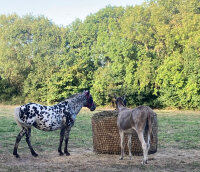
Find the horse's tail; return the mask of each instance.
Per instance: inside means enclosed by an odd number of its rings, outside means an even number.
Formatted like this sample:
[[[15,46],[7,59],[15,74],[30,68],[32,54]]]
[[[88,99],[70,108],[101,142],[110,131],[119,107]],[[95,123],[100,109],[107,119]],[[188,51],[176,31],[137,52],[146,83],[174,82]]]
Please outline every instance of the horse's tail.
[[[152,141],[154,136],[153,135],[152,122],[152,112],[155,113],[151,110],[148,114],[147,118],[148,124],[148,131],[150,135],[150,138]]]
[[[14,117],[16,121],[17,124],[21,127],[28,127],[28,125],[20,118],[21,110],[20,112],[20,107],[16,107],[14,113]]]

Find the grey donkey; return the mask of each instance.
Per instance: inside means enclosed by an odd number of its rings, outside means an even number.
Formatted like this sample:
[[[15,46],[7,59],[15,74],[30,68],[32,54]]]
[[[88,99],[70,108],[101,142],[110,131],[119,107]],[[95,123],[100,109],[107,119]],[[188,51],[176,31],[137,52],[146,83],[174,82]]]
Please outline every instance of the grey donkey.
[[[130,159],[132,159],[131,146],[131,140],[134,129],[137,133],[142,146],[144,159],[143,158],[142,164],[147,164],[148,158],[148,153],[150,146],[150,138],[151,140],[153,139],[152,128],[152,118],[154,114],[153,110],[150,107],[146,106],[139,106],[133,109],[128,108],[124,105],[126,105],[125,97],[120,97],[116,98],[116,108],[118,111],[117,126],[118,126],[121,142],[121,155],[120,160],[122,160],[124,155],[124,133],[128,134],[128,143],[129,155]],[[144,136],[145,131],[147,131],[147,141],[145,141]]]

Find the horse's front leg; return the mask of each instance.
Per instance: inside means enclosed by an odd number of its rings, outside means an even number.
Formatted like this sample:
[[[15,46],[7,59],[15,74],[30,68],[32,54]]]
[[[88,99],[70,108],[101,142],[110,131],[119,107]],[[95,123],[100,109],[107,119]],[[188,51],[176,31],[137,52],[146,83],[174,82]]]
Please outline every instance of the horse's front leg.
[[[69,126],[65,131],[65,143],[64,154],[65,152],[66,156],[69,156],[70,154],[68,151],[68,145],[69,135],[71,128],[71,126]]]
[[[60,155],[61,156],[65,154],[62,152],[62,145],[65,133],[66,127],[62,127],[60,133],[60,141],[58,149],[58,151]]]

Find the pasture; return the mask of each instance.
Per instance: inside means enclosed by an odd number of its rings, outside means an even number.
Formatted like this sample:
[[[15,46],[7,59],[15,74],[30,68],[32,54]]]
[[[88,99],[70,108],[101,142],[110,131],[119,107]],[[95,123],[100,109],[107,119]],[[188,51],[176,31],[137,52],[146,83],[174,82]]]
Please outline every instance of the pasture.
[[[78,116],[70,134],[69,145],[68,147],[71,154],[69,157],[63,156],[59,156],[57,150],[59,142],[59,131],[45,132],[33,128],[31,140],[32,144],[39,156],[35,158],[31,154],[25,141],[25,136],[20,143],[18,152],[21,157],[20,159],[16,159],[12,154],[15,139],[20,130],[14,120],[13,116],[14,106],[0,106],[0,171],[69,171],[107,171],[111,172],[120,171],[118,172],[124,171],[128,172],[135,171],[199,171],[200,167],[200,112],[188,111],[156,111],[158,118],[158,152],[152,155],[149,155],[149,164],[145,165],[146,166],[141,165],[142,156],[134,156],[132,160],[129,160],[128,156],[125,156],[124,160],[119,160],[119,155],[115,155],[97,154],[93,152],[92,139],[91,118],[93,114],[99,111],[90,112],[89,110],[83,109]]]

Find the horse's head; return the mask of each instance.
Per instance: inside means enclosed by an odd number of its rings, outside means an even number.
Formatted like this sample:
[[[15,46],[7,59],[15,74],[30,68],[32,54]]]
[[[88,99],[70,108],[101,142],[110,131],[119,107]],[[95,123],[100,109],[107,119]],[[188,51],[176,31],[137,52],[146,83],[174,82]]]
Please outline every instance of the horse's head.
[[[93,100],[92,96],[89,91],[85,91],[86,100],[86,104],[84,106],[88,108],[92,111],[94,111],[96,108],[96,106]]]
[[[121,96],[123,97],[115,97],[116,101],[116,109],[120,110],[119,109],[119,107],[125,107],[126,105],[126,101],[125,96]]]

